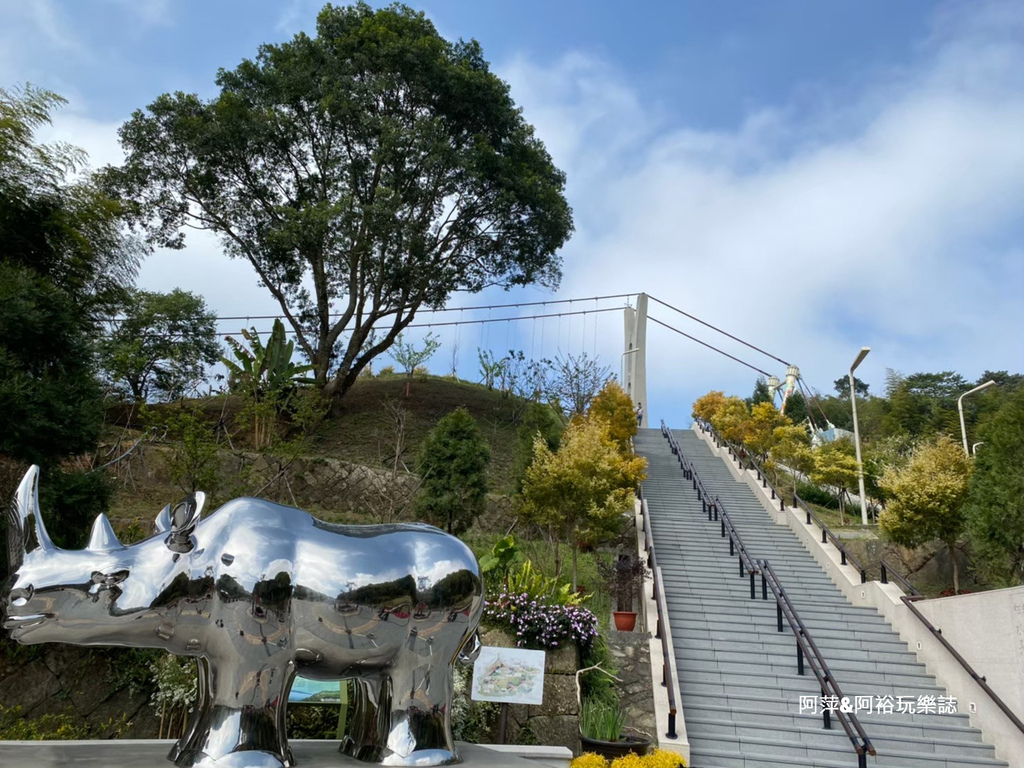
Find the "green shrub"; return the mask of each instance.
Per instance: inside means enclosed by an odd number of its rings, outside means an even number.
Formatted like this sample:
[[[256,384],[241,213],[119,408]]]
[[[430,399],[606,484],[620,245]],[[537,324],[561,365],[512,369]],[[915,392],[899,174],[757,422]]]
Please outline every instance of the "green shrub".
[[[797,494],[805,503],[814,504],[831,509],[839,509],[838,503],[834,495],[812,484],[800,482],[797,485]]]

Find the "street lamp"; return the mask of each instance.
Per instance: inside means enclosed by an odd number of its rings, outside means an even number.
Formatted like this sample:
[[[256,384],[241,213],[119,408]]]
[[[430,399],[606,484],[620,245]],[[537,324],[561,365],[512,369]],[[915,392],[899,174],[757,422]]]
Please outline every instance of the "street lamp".
[[[624,362],[625,356],[639,352],[643,348],[636,348],[624,351],[620,357],[620,380],[623,386],[626,386],[624,371]],[[630,382],[626,393],[631,395],[631,389],[632,381]]]
[[[990,380],[962,394],[958,399],[958,407],[960,423],[962,433],[963,447],[966,455],[971,456],[968,447],[962,402],[964,397],[973,393],[981,391],[995,385],[996,381]]]
[[[858,481],[861,511],[862,525],[868,525],[866,497],[860,439],[856,405],[856,397],[854,371],[860,364],[870,351],[870,347],[862,347],[858,355],[849,370],[849,379],[854,428],[856,457],[858,468]]]

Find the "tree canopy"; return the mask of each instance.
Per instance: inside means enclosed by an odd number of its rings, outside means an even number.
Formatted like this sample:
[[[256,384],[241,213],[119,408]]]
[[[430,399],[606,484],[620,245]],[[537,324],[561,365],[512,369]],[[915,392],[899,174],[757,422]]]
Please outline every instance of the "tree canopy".
[[[42,505],[51,517],[53,537],[58,544],[71,545],[87,534],[87,519],[104,505],[108,491],[101,473],[87,474],[62,471],[60,462],[94,449],[101,424],[101,389],[95,372],[93,339],[99,334],[99,317],[117,309],[133,278],[141,250],[135,239],[125,236],[120,205],[103,195],[88,174],[82,172],[86,155],[67,144],[46,145],[35,142],[35,131],[49,122],[51,112],[65,101],[51,92],[27,87],[13,92],[0,89],[0,461],[8,481],[30,463],[42,465]],[[0,489],[7,498],[14,488]]]
[[[953,550],[967,526],[963,507],[967,497],[972,469],[971,459],[964,454],[960,444],[945,435],[940,435],[930,441],[920,445],[902,469],[889,468],[879,482],[891,498],[886,508],[879,517],[879,527],[895,542],[905,546],[914,547],[934,539],[942,540],[949,551],[953,567],[954,591],[959,592],[959,575]]]
[[[534,461],[527,469],[522,492],[524,517],[550,532],[554,543],[567,542],[573,547],[573,589],[577,582],[577,551],[582,542],[596,542],[617,534],[624,525],[623,515],[631,510],[634,500],[633,490],[645,477],[646,459],[623,453],[609,434],[607,423],[596,417],[575,418],[564,431],[558,450],[553,453],[539,434],[534,442]]]
[[[123,168],[107,170],[107,183],[132,203],[152,242],[182,248],[185,226],[215,231],[229,257],[246,259],[279,304],[324,391],[345,393],[368,362],[389,347],[421,307],[442,307],[453,291],[478,291],[491,285],[557,285],[561,276],[558,250],[572,231],[572,215],[563,193],[565,180],[511,99],[508,86],[491,72],[477,41],[447,42],[424,15],[399,4],[376,10],[364,3],[349,7],[325,6],[318,16],[316,37],[300,33],[287,43],[261,45],[255,58],[217,74],[218,95],[207,101],[194,94],[164,94],[122,126],[119,136],[128,158]]]
[[[423,479],[422,492],[416,503],[417,512],[422,518],[445,528],[449,533],[459,534],[465,531],[486,507],[487,485],[486,468],[490,458],[490,449],[476,422],[465,408],[458,408],[442,418],[427,436],[420,448],[419,463],[420,473]]]
[[[205,380],[207,366],[215,364],[220,358],[221,349],[216,340],[215,314],[207,310],[203,297],[178,289],[168,293],[132,291],[122,318],[100,345],[102,364],[108,376],[120,390],[138,403],[152,398],[168,400],[183,396]]]
[[[1024,389],[1018,389],[1006,397],[1001,408],[979,428],[978,436],[983,443],[974,458],[975,467],[971,482],[968,505],[969,532],[976,551],[993,581],[1007,585],[1024,583]]]

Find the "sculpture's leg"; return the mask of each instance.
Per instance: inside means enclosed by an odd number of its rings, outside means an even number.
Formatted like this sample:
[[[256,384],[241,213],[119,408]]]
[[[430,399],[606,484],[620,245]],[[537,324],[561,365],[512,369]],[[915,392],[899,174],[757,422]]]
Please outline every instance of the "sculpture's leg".
[[[355,758],[368,762],[379,762],[387,730],[386,710],[380,707],[380,689],[382,677],[378,674],[362,676],[353,680],[353,688],[355,696],[353,710],[346,733],[340,747],[340,751]]]
[[[287,747],[286,728],[287,697],[295,674],[295,665],[288,660],[278,664],[267,663],[257,669],[248,671],[235,664],[224,664],[212,659],[207,665],[205,706],[195,708],[185,737],[180,742],[176,753],[172,750],[172,760],[184,768],[288,768],[295,764]]]
[[[382,693],[386,691],[387,699],[382,695],[380,704],[389,706],[389,724],[386,736],[386,745],[380,762],[386,765],[402,766],[445,765],[461,762],[455,749],[450,726],[450,703],[453,692],[452,669],[443,661],[454,654],[436,654],[426,657],[411,651],[403,651],[397,658],[382,686]]]
[[[208,660],[203,657],[195,657],[197,668],[197,696],[193,711],[188,723],[186,732],[173,746],[168,756],[168,760],[177,762],[182,751],[188,749],[194,742],[196,738],[196,730],[201,722],[197,714],[206,710],[210,705],[211,668]],[[197,746],[201,747],[201,741]]]

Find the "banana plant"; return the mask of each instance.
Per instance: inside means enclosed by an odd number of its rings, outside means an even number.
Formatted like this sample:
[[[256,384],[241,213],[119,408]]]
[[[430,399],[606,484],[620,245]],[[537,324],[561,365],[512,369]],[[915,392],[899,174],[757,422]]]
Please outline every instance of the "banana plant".
[[[294,341],[287,341],[284,325],[279,319],[275,319],[274,325],[265,346],[255,328],[243,329],[240,333],[248,347],[229,336],[225,340],[236,359],[220,358],[228,370],[231,378],[243,391],[252,404],[255,414],[255,441],[257,447],[262,447],[268,439],[270,426],[287,406],[296,385],[314,383],[302,375],[314,369],[313,365],[296,364],[292,359],[294,352]]]

